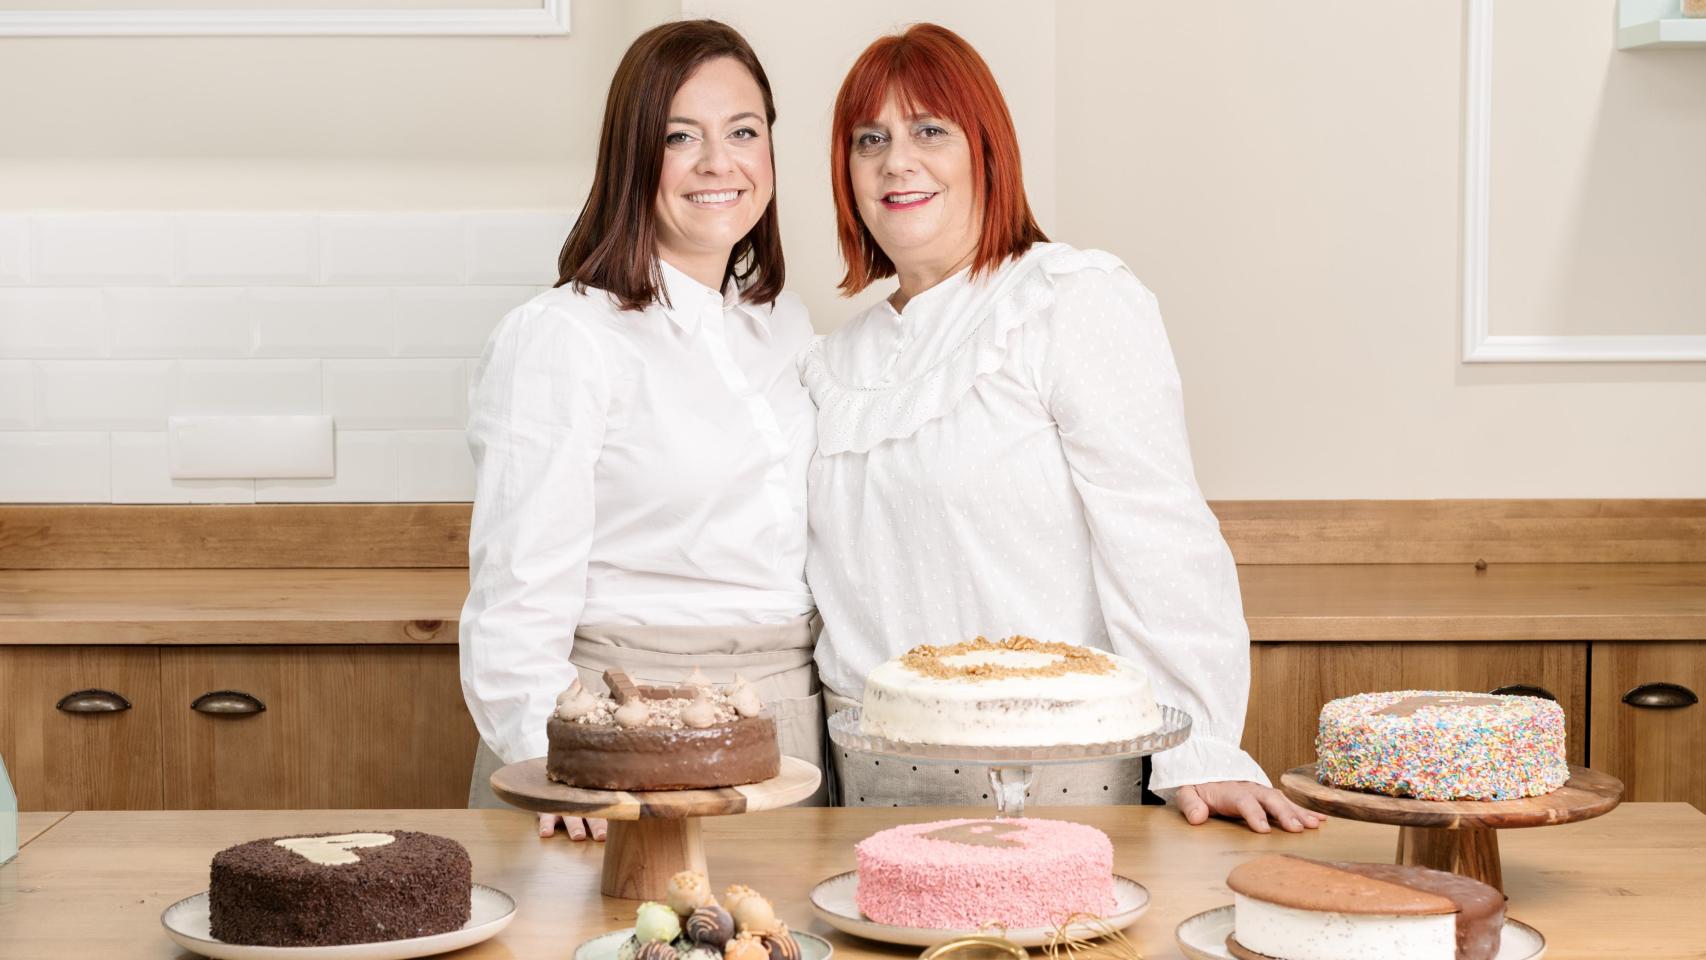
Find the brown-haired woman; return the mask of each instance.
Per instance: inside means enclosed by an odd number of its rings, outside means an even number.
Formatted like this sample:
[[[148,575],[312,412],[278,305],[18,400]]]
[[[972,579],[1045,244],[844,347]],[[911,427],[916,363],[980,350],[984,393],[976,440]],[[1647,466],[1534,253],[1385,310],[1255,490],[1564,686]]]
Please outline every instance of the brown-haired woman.
[[[610,85],[592,191],[561,253],[558,285],[507,315],[488,343],[471,394],[469,437],[478,477],[470,538],[470,593],[462,613],[460,647],[463,691],[482,738],[470,792],[470,806],[499,806],[486,781],[493,768],[546,753],[546,722],[557,696],[578,677],[596,691],[609,667],[655,683],[681,681],[696,667],[714,684],[744,677],[775,712],[784,752],[821,765],[821,712],[812,662],[815,621],[805,578],[805,472],[815,441],[813,409],[792,362],[812,333],[803,305],[782,290],[783,262],[777,224],[771,132],[775,114],[768,79],[746,40],[721,22],[694,20],[664,24],[640,36],[627,51]],[[569,817],[568,836],[603,838],[604,823]],[[540,817],[541,835],[553,833],[556,817]]]

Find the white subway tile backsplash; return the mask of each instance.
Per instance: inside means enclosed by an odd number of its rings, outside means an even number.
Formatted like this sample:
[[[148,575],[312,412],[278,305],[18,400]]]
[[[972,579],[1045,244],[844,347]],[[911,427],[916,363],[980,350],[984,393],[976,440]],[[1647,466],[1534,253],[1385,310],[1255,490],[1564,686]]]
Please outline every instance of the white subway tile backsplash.
[[[160,360],[59,360],[35,362],[38,425],[47,429],[94,430],[163,430],[170,400],[175,362]]]
[[[122,432],[111,434],[112,503],[254,503],[254,483],[252,479],[174,480],[171,475],[167,433],[133,433]]]
[[[0,432],[0,502],[108,502],[110,497],[109,435],[99,432]]]
[[[340,429],[396,428],[401,429],[462,429],[466,423],[466,362],[459,359],[416,359],[408,360],[327,360],[324,364],[326,412],[334,416]]]
[[[574,218],[560,211],[284,212],[225,213],[190,211],[0,214],[0,501],[78,502],[463,501],[473,497],[473,468],[464,437],[467,385],[491,331],[503,316],[554,282],[557,255]]]
[[[311,415],[271,415],[267,416],[173,416],[168,420],[170,476],[176,479],[249,478],[331,478],[335,476],[334,427],[331,417]]]
[[[312,215],[224,214],[189,214],[177,218],[180,253],[180,283],[191,285],[313,284],[316,280],[317,221]]]
[[[33,425],[34,413],[34,376],[33,365],[29,360],[9,359],[0,359],[0,430],[28,429]]]
[[[171,216],[148,214],[75,214],[32,217],[32,283],[43,285],[162,285],[172,282],[175,271],[175,244]]]
[[[477,213],[468,217],[468,281],[473,284],[550,285],[556,281],[558,257],[575,218],[567,213]]]
[[[340,214],[321,217],[321,279],[328,284],[368,285],[373,284],[458,284],[464,282],[467,270],[464,216],[457,214]]]
[[[492,330],[505,314],[529,300],[540,291],[537,287],[495,287],[430,287],[398,288],[395,292],[396,302],[398,355],[415,357],[472,357],[480,355]]]
[[[295,480],[261,479],[256,481],[256,502],[378,502],[398,500],[398,454],[395,434],[391,431],[351,431],[339,429],[336,435],[336,476],[332,479],[319,480],[299,479]]]
[[[321,362],[317,360],[240,360],[185,360],[180,363],[177,390],[171,411],[173,415],[235,415],[240,416],[321,414],[323,401]]]
[[[251,289],[247,307],[253,328],[253,353],[257,356],[280,357],[384,357],[394,353],[394,305],[390,290],[379,288],[280,288]]]
[[[115,356],[144,357],[243,357],[251,351],[251,335],[241,290],[192,287],[165,288],[122,288],[105,290],[107,315],[113,332]]]
[[[28,280],[28,247],[29,231],[27,218],[19,215],[0,215],[0,285],[22,284]]]
[[[93,289],[0,288],[0,356],[14,358],[97,357],[109,354],[111,346],[110,328],[105,319],[101,291]]]
[[[472,501],[474,493],[474,467],[465,432],[461,430],[439,431],[396,431],[399,448],[400,472],[398,500],[416,502],[457,502]]]

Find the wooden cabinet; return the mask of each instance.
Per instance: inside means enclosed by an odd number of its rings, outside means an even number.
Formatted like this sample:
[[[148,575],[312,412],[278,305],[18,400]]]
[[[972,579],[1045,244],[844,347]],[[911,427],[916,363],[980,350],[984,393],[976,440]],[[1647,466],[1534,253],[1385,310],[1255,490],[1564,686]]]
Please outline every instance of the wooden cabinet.
[[[167,809],[425,808],[466,806],[476,736],[460,691],[457,649],[450,646],[374,646],[188,647],[163,653],[160,684],[169,707],[162,726],[163,755],[171,775],[165,780],[164,801]],[[253,713],[194,710],[191,705],[207,694],[223,695],[227,709],[265,708]]]
[[[0,755],[4,756],[22,810],[159,809],[161,802],[159,727],[161,720],[158,650],[140,647],[0,646]]]
[[[1686,801],[1706,811],[1706,706],[1697,701],[1706,691],[1706,644],[1683,642],[1661,643],[1629,642],[1595,644],[1592,656],[1591,765],[1623,780],[1628,801]]]
[[[1538,686],[1553,694],[1565,710],[1568,724],[1567,749],[1572,764],[1585,764],[1588,754],[1587,643],[1572,642],[1306,643],[1308,642],[1252,643],[1252,686],[1243,744],[1272,780],[1290,768],[1315,761],[1314,741],[1319,710],[1329,700],[1362,692],[1407,689],[1490,691],[1508,685]]]
[[[460,693],[456,647],[445,645],[364,645],[360,646],[212,646],[156,647],[0,646],[0,750],[12,771],[22,809],[421,808],[464,806],[477,737]],[[69,713],[54,707],[61,697],[92,687],[124,696],[131,707],[113,712]]]

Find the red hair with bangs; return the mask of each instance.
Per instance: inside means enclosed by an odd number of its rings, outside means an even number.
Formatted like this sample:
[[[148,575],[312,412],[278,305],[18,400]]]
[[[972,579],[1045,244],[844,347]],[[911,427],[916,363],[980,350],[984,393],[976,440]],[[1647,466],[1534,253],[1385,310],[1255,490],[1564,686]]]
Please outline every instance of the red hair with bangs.
[[[974,277],[1048,239],[1033,217],[1025,194],[1016,132],[1007,104],[987,64],[965,39],[938,24],[918,23],[900,33],[879,38],[862,53],[843,82],[835,102],[832,122],[831,179],[836,207],[839,247],[848,270],[839,286],[844,295],[854,295],[876,280],[896,275],[895,267],[859,216],[848,166],[853,128],[876,117],[892,94],[909,110],[922,110],[952,121],[964,130],[971,154],[974,200],[982,209],[981,233],[971,269]]]

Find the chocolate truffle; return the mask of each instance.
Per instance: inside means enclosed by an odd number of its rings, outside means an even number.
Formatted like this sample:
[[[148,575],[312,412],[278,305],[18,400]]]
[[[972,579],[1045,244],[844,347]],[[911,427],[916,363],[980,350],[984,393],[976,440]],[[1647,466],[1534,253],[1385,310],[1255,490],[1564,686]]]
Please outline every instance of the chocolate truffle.
[[[686,934],[692,941],[721,950],[734,935],[734,921],[730,913],[718,904],[711,903],[696,910],[690,915],[685,925]]]

